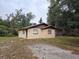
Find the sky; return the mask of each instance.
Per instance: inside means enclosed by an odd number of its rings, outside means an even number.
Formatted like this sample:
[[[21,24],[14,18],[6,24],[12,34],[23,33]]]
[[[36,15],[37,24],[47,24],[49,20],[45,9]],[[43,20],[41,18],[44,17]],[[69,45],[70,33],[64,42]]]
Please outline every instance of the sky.
[[[30,22],[37,23],[38,23],[39,20],[42,16],[43,22],[45,22],[46,24],[48,10],[49,2],[46,0],[0,0],[0,15],[2,18],[6,18],[5,15],[7,14],[11,14],[9,13],[15,12],[15,9],[23,9],[23,12],[25,13],[32,12],[36,17]]]

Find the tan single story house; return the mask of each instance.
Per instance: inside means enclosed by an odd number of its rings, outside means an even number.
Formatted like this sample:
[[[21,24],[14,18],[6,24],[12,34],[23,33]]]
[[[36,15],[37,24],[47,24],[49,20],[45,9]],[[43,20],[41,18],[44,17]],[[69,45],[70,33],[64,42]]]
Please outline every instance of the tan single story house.
[[[56,28],[44,23],[40,23],[42,24],[34,25],[22,28],[18,30],[18,37],[21,38],[32,39],[45,38],[55,38],[56,36]]]

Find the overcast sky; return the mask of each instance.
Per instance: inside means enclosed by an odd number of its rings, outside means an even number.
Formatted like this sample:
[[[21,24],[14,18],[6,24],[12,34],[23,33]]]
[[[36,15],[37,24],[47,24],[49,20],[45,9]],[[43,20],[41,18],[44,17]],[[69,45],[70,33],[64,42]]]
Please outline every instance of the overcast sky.
[[[31,12],[35,15],[36,15],[36,18],[31,22],[36,22],[37,23],[40,18],[41,17],[42,17],[44,22],[46,22],[47,15],[48,9],[49,2],[48,4],[47,0],[0,0],[0,17],[1,15],[4,19],[5,15],[5,14],[9,14],[16,11],[14,10],[17,9],[21,9],[22,8],[24,13]]]

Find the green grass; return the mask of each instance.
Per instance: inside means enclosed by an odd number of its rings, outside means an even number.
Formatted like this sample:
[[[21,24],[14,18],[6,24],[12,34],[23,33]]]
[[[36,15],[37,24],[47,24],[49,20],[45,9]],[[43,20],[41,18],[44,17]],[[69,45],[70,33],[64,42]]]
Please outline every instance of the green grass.
[[[0,42],[4,42],[14,40],[18,40],[20,38],[14,37],[0,37]]]
[[[79,47],[79,37],[57,37],[59,38],[52,39],[48,39],[45,41],[52,44],[56,44],[54,43],[58,44],[67,45],[77,47]]]

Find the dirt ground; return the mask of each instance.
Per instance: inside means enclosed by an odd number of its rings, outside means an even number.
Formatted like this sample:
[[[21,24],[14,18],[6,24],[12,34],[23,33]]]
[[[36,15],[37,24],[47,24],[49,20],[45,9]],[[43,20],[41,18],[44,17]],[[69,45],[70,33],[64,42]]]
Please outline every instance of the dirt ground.
[[[33,55],[30,49],[28,48],[26,48],[28,47],[24,45],[19,42],[9,41],[11,42],[0,43],[0,59],[37,59],[37,57],[33,57]]]
[[[55,46],[52,46],[48,44],[36,44],[28,46],[30,48],[34,54],[34,56],[36,56],[40,59],[79,59],[79,55],[73,54],[71,53],[72,51],[62,49]]]
[[[41,40],[28,40],[20,39],[18,40],[12,40],[4,42],[0,42],[0,59],[79,59],[79,55],[73,54],[71,53],[72,51],[62,49],[58,47],[54,46],[51,45],[40,41]]]

